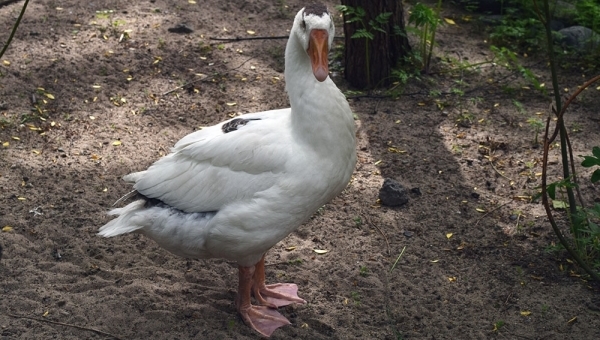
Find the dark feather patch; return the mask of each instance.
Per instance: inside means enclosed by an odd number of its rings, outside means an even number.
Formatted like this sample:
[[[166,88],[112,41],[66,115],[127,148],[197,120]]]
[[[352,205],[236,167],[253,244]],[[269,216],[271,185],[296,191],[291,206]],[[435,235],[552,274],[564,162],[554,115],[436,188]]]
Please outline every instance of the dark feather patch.
[[[254,120],[260,120],[260,118],[246,119],[240,118],[236,118],[222,125],[222,131],[225,133],[231,132],[236,130],[241,126],[246,125],[249,121]]]
[[[137,197],[145,200],[144,208],[148,208],[157,207],[170,210],[169,211],[170,216],[174,214],[181,215],[188,215],[193,214],[195,218],[202,219],[209,218],[213,217],[216,213],[216,211],[201,212],[191,213],[186,212],[171,206],[165,203],[161,200],[156,198],[150,198],[138,193]]]
[[[320,17],[321,17],[325,14],[329,14],[326,6],[322,4],[316,3],[315,3],[305,7],[304,14],[307,15],[311,15],[309,14],[316,15]]]

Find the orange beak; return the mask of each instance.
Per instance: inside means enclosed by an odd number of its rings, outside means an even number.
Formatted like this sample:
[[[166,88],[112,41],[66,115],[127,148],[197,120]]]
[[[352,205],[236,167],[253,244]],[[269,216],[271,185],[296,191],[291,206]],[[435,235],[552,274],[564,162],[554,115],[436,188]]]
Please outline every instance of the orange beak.
[[[324,81],[328,76],[328,32],[323,29],[313,29],[310,33],[308,52],[311,61],[313,73],[316,79],[320,82]]]

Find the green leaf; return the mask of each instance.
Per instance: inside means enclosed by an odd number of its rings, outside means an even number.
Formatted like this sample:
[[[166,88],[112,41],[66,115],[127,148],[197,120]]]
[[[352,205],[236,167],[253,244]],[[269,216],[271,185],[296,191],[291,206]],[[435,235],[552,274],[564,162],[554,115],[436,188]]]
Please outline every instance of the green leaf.
[[[347,20],[346,19],[346,23],[361,22],[362,20],[361,18],[357,17],[352,17]]]
[[[591,177],[591,181],[592,183],[596,183],[596,182],[600,181],[600,169],[596,169],[598,170],[595,170]]]
[[[375,19],[375,21],[381,25],[386,24],[392,14],[391,12],[386,12],[379,14]]]
[[[554,200],[556,196],[555,194],[556,192],[556,183],[553,183],[547,186],[547,192],[549,197]]]
[[[592,152],[595,157],[600,159],[600,147],[593,147]]]
[[[359,29],[350,37],[353,39],[359,38],[363,38],[367,39],[372,40],[374,39],[374,35],[366,30],[367,29]]]
[[[596,165],[600,165],[600,160],[594,157],[590,156],[584,156],[583,155],[584,159],[581,164],[584,167],[591,167]]]
[[[375,30],[381,32],[385,34],[386,34],[388,33],[384,30],[378,27],[371,27]]]
[[[336,5],[335,8],[339,11],[344,13],[344,12],[348,11],[348,7],[345,5]]]
[[[355,13],[357,16],[362,18],[366,16],[366,12],[362,7],[359,7],[355,8]]]
[[[569,206],[568,205],[566,202],[558,200],[553,200],[552,204],[554,209],[565,209]]]

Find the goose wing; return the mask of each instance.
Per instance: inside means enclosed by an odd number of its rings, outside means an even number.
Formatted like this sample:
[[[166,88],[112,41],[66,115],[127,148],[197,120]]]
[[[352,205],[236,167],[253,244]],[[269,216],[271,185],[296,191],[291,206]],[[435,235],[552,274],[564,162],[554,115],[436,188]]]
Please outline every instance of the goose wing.
[[[242,116],[196,132],[185,137],[177,143],[170,154],[157,161],[146,170],[125,176],[125,180],[134,183],[134,189],[146,197],[158,199],[172,207],[188,212],[216,211],[228,203],[250,198],[259,192],[267,190],[275,185],[280,177],[284,175],[286,168],[286,161],[290,156],[290,149],[289,113],[284,110],[276,110]]]

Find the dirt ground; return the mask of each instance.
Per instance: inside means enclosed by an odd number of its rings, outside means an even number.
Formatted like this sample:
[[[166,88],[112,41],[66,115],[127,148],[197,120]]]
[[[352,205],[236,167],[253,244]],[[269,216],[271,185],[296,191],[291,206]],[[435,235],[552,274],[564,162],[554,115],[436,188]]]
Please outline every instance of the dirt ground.
[[[222,260],[195,261],[176,257],[138,234],[106,239],[96,236],[112,203],[131,189],[119,179],[125,174],[143,169],[167,152],[178,139],[200,127],[214,124],[236,114],[288,107],[283,78],[284,39],[217,42],[209,37],[285,36],[302,1],[235,0],[231,1],[146,0],[138,1],[108,0],[100,1],[49,0],[31,2],[13,42],[0,63],[0,217],[2,256],[0,263],[0,339],[182,339],[253,339],[258,337],[238,317],[233,303],[237,287],[237,266]],[[293,324],[276,330],[272,339],[600,339],[600,287],[585,281],[564,253],[546,250],[556,244],[541,204],[528,202],[540,183],[541,149],[533,143],[535,134],[526,119],[548,117],[550,99],[526,87],[519,75],[488,63],[475,70],[433,74],[424,82],[412,81],[398,99],[367,97],[349,100],[356,115],[359,161],[350,186],[297,231],[274,247],[267,255],[267,280],[295,282],[307,304],[281,308]],[[476,63],[493,58],[479,23],[445,3],[443,15],[456,21],[440,29],[434,70],[446,61]],[[600,143],[598,111],[600,92],[591,88],[573,105],[567,120],[576,154],[587,154]],[[378,192],[385,178],[394,178],[411,191],[409,203],[399,209],[379,205]],[[0,8],[0,41],[5,42],[22,6],[22,2]],[[566,95],[592,75],[566,69],[560,79]],[[550,88],[549,74],[544,62],[531,57],[522,59]],[[600,187],[584,184],[588,200],[600,200]],[[551,181],[559,172],[557,152],[551,155]],[[343,91],[349,89],[337,71],[331,75]],[[181,24],[194,30],[190,33],[169,32]],[[343,31],[337,18],[338,36]],[[329,251],[318,255],[314,249]]]

